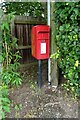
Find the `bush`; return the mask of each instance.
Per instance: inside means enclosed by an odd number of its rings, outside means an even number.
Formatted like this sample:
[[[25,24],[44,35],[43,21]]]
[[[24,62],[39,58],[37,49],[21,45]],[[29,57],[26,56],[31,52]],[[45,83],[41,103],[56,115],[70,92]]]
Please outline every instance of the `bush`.
[[[75,97],[78,96],[79,96],[80,92],[80,63],[79,59],[80,61],[80,49],[79,32],[79,8],[80,10],[79,5],[79,1],[78,3],[76,2],[72,3],[74,2],[68,2],[70,3],[65,2],[63,3],[55,3],[55,16],[56,32],[56,38],[55,38],[57,46],[58,62],[59,66],[62,70],[62,72],[64,76],[67,80],[67,82],[68,83],[64,84],[64,86],[67,90],[72,92]]]

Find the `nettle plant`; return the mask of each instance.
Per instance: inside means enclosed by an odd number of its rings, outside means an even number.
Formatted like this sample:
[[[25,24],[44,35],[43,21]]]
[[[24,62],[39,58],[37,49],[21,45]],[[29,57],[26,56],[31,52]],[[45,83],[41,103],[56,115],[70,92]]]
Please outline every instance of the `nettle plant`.
[[[17,43],[17,39],[11,35],[10,28],[11,21],[14,19],[14,15],[13,14],[15,13],[11,13],[4,17],[3,19],[1,27],[2,31],[2,41],[3,39],[2,48],[2,81],[7,85],[13,86],[17,86],[21,85],[22,81],[22,80],[18,71],[19,66],[19,62],[18,62],[21,57],[19,54],[19,51],[16,51],[16,47],[18,46]]]
[[[10,113],[10,101],[8,95],[9,94],[8,90],[8,86],[3,84],[0,86],[0,119],[5,118],[6,114],[4,113]]]
[[[72,92],[72,93],[75,97],[80,95],[80,60],[79,62],[80,58],[80,49],[79,26],[79,8],[80,10],[79,5],[79,1],[78,3],[76,2],[72,2],[66,3],[68,2],[65,2],[61,3],[55,3],[55,10],[54,14],[55,16],[56,32],[56,36],[55,38],[57,46],[57,52],[52,55],[52,57],[57,57],[59,67],[62,69],[62,72],[67,81],[67,82],[64,86],[68,91]]]
[[[2,35],[2,42],[1,44],[2,48],[1,46],[2,50],[2,56],[0,53],[0,63],[2,63],[2,70],[0,71],[0,75],[1,77],[0,78],[2,79],[2,83],[0,85],[0,118],[5,118],[6,116],[5,112],[6,114],[6,112],[10,112],[10,102],[8,94],[9,94],[8,89],[9,91],[9,87],[13,87],[14,86],[18,87],[20,84],[21,86],[22,80],[20,76],[20,73],[18,72],[19,64],[20,66],[19,62],[18,62],[21,57],[19,54],[19,51],[16,51],[17,43],[17,39],[11,35],[10,29],[10,25],[13,19],[14,19],[14,15],[13,14],[15,13],[11,13],[9,14],[4,17],[3,18],[1,25]]]

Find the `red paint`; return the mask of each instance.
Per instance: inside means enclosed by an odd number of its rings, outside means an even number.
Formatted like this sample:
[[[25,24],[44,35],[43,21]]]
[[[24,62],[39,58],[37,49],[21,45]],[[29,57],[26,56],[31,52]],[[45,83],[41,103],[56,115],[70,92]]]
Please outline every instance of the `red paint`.
[[[49,57],[49,49],[50,35],[50,27],[46,25],[36,25],[38,26],[34,26],[32,29],[31,37],[32,47],[32,56],[39,60],[40,59],[48,59]]]

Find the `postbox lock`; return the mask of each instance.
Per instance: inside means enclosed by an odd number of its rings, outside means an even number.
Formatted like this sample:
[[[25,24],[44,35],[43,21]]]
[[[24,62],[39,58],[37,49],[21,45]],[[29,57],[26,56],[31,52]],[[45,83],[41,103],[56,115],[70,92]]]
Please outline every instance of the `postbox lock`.
[[[42,40],[42,42],[45,42],[45,40]]]

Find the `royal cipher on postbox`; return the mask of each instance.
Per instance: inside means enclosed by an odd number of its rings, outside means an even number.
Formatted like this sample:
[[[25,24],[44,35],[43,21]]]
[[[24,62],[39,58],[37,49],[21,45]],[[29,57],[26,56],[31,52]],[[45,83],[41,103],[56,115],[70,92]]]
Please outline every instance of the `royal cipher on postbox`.
[[[49,48],[50,40],[50,27],[47,25],[37,25],[32,27],[31,36],[31,41],[32,45],[31,43],[32,49],[32,56],[39,60],[44,59],[48,59],[49,57],[49,53],[50,49],[49,51],[50,47]]]

